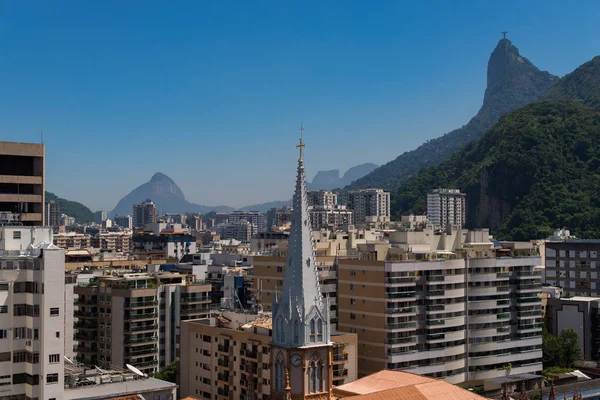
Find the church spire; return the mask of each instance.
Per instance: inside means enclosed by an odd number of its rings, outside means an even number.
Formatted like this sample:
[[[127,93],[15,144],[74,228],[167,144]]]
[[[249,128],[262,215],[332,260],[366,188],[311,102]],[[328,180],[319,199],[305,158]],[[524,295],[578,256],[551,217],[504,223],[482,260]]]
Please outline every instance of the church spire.
[[[312,237],[312,233],[305,181],[303,153],[305,144],[301,136],[297,147],[300,153],[298,161],[296,184],[293,200],[293,215],[290,235],[288,241],[288,249],[281,295],[273,305],[273,329],[274,343],[287,347],[297,347],[329,343],[330,336],[329,317],[321,292],[318,277]],[[305,129],[301,127],[301,133]]]

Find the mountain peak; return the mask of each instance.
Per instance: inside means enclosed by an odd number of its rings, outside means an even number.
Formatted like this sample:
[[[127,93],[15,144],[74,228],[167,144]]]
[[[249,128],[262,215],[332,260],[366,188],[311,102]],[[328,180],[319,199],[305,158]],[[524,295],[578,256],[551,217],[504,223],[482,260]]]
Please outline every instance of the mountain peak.
[[[174,182],[171,178],[164,174],[160,172],[156,172],[152,177],[150,180],[150,182],[165,182],[174,183]]]
[[[513,45],[509,39],[501,39],[492,53],[488,62],[487,79],[487,89],[489,90],[496,85],[509,66],[517,64],[531,64],[527,59],[521,56],[517,47]]]

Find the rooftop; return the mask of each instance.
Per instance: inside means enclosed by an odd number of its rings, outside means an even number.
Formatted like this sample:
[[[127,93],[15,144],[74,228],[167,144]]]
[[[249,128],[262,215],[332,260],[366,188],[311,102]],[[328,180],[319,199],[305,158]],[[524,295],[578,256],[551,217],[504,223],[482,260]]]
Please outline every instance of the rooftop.
[[[400,371],[382,370],[380,372],[334,388],[334,395],[359,400],[435,400],[439,399],[450,400],[485,400],[485,398],[474,393],[444,381],[426,377],[406,372]]]
[[[152,378],[134,380],[85,386],[65,390],[62,399],[65,400],[83,400],[120,399],[135,399],[132,395],[171,390],[178,386],[172,383]]]

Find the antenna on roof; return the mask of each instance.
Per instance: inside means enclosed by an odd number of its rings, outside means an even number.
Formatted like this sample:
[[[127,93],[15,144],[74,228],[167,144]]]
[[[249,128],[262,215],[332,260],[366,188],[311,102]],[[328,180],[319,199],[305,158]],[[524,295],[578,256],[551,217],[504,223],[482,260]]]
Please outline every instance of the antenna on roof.
[[[40,132],[41,138],[41,144],[43,144],[44,143],[43,138],[43,132]]]

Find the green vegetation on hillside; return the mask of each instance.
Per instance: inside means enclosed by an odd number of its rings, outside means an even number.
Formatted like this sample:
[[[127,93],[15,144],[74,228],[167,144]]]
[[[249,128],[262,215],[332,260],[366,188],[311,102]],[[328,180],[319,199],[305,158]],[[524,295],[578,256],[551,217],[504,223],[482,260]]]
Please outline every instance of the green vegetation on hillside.
[[[562,78],[554,87],[550,88],[544,96],[542,96],[542,100],[549,100],[553,101],[560,100],[567,100],[584,104],[596,108],[600,108],[600,55],[583,64],[573,72]]]
[[[59,204],[61,213],[74,217],[77,223],[89,222],[93,222],[95,220],[95,216],[93,212],[88,208],[82,204],[74,201],[70,201],[62,198],[60,198],[53,193],[49,192],[45,192],[45,198],[47,202],[53,200]]]
[[[504,117],[479,140],[470,144],[441,165],[424,170],[400,186],[392,201],[392,211],[396,216],[424,212],[427,192],[438,187],[457,187],[467,194],[467,209],[468,227],[490,227],[495,236],[502,239],[525,240],[547,237],[555,227],[566,226],[579,237],[600,237],[600,200],[597,195],[600,190],[600,111],[582,105],[565,102],[538,102],[520,109]]]
[[[398,157],[349,185],[344,189],[352,189],[376,187],[394,190],[401,184],[424,168],[437,165],[448,159],[467,144],[479,138],[498,121],[502,115],[523,106],[536,101],[559,79],[555,76],[545,71],[540,71],[533,63],[520,55],[518,50],[508,39],[502,39],[491,56],[488,65],[488,86],[485,93],[483,105],[477,114],[465,125],[442,136],[426,142],[414,150],[405,152]]]

